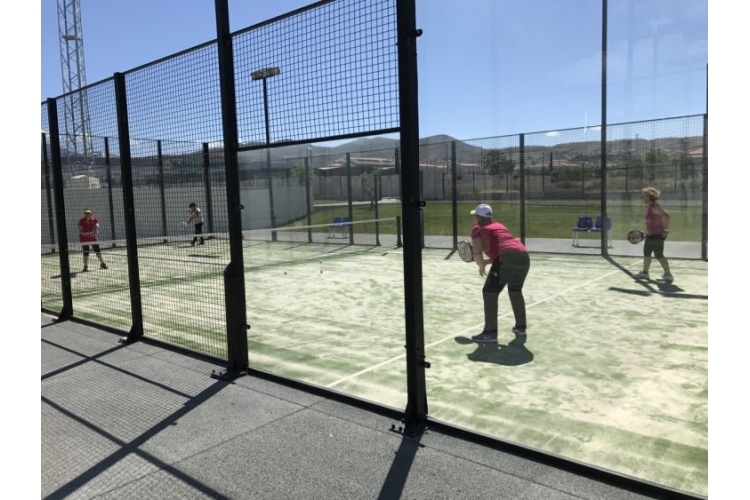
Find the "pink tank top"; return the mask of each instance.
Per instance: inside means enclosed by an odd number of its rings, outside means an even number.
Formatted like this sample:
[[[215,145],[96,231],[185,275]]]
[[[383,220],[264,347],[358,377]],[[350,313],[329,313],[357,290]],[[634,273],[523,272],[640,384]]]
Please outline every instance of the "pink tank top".
[[[662,217],[654,213],[652,205],[649,205],[645,216],[646,220],[646,224],[647,234],[651,236],[659,236],[663,235],[664,226]]]

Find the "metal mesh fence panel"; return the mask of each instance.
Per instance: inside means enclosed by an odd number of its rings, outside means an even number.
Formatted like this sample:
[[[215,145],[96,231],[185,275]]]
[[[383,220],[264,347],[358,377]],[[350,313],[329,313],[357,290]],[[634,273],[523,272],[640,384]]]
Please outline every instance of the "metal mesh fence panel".
[[[525,175],[525,217],[527,242],[531,250],[545,252],[565,252],[573,246],[581,252],[601,253],[597,234],[572,232],[580,215],[591,217],[594,222],[600,210],[601,183],[600,178],[600,145],[598,128],[545,132],[524,135]]]
[[[493,210],[493,218],[506,226],[515,236],[520,237],[521,221],[520,186],[519,178],[520,172],[520,151],[519,136],[508,136],[467,141],[459,141],[456,146],[457,165],[456,170],[457,214],[459,240],[468,239],[475,221],[470,212],[480,203],[489,204]]]
[[[228,239],[211,237],[212,231],[219,231],[222,227],[211,227],[214,221],[226,228],[226,197],[223,183],[213,187],[211,180],[220,165],[212,165],[210,150],[204,154],[204,144],[221,152],[222,133],[218,67],[216,44],[211,43],[125,73],[126,84],[140,280],[145,335],[221,358],[226,358],[226,326],[223,270],[229,262]],[[179,234],[187,237],[175,239]]]
[[[249,147],[268,142],[302,142],[349,135],[373,134],[399,127],[399,115],[395,1],[348,0],[328,3],[282,17],[237,33],[234,38],[238,124],[241,143]],[[267,108],[269,117],[266,129],[265,112]]]
[[[701,258],[703,203],[702,181],[704,156],[703,133],[703,115],[635,123],[619,124],[608,127],[608,145],[607,212],[612,222],[613,252],[627,254],[642,247],[627,244],[626,234],[631,229],[645,230],[645,217],[646,207],[641,197],[641,189],[651,186],[659,191],[659,203],[671,216],[670,231],[665,246],[665,256],[696,259]]]
[[[85,115],[89,122],[83,129],[89,131],[91,135],[74,137],[68,135],[60,143],[68,145],[63,151],[64,198],[68,239],[74,314],[79,317],[124,330],[129,329],[132,323],[129,293],[128,265],[126,256],[113,242],[116,222],[125,216],[122,204],[117,205],[113,179],[119,178],[119,164],[112,159],[118,154],[117,125],[115,105],[114,86],[111,78],[78,92],[85,93],[85,98],[75,97],[71,102],[86,103]],[[64,102],[73,96],[64,96],[58,99]],[[63,107],[69,108],[70,102]]]
[[[374,374],[389,379],[390,393],[372,392],[366,379],[349,375],[369,369],[375,362],[365,347],[375,338],[394,356],[403,350],[403,267],[398,240],[397,202],[388,211],[375,204],[375,172],[394,162],[394,147],[386,148],[383,155],[369,154],[378,147],[366,147],[367,156],[336,147],[312,146],[330,140],[396,132],[399,125],[398,72],[395,1],[348,0],[316,4],[239,32],[233,36],[243,202],[243,221],[248,321],[252,328],[248,336],[251,363],[258,368],[339,390],[399,408],[405,401],[403,364],[390,364]],[[305,159],[309,167],[309,192],[304,179]],[[274,233],[269,227],[284,229]]]
[[[49,117],[46,103],[42,103],[41,129],[42,127],[41,175],[41,306],[52,311],[60,311],[63,305],[62,300],[61,275],[59,255],[55,247],[57,240],[57,227],[55,209],[55,200],[50,140],[49,129]]]

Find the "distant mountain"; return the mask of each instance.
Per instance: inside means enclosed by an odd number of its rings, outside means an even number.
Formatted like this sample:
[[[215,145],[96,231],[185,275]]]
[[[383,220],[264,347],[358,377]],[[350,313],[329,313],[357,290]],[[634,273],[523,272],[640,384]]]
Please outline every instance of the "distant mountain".
[[[273,170],[287,170],[296,166],[307,156],[312,154],[312,167],[316,169],[342,163],[347,152],[361,164],[379,164],[379,160],[393,161],[394,150],[399,147],[399,139],[383,137],[363,137],[334,146],[302,144],[271,148],[270,153]],[[452,143],[455,142],[458,168],[475,168],[482,164],[482,158],[490,149],[496,149],[517,160],[519,148],[515,146],[502,146],[502,144],[518,144],[513,138],[489,138],[463,141],[446,134],[438,134],[419,139],[419,150],[420,164],[448,168],[450,164]],[[572,141],[548,146],[526,145],[526,167],[549,165],[551,153],[553,162],[560,165],[598,162],[601,154],[599,140]],[[608,140],[607,149],[609,158],[621,156],[643,157],[650,149],[659,148],[674,156],[684,153],[693,156],[702,156],[703,136],[663,138],[651,140],[641,138]],[[266,168],[266,149],[239,152],[239,165],[242,170],[258,170]],[[67,172],[80,170],[84,164],[87,168],[104,165],[103,154],[93,160],[78,157],[63,148],[64,168]],[[169,168],[173,161],[183,160],[193,163],[200,162],[200,147],[196,147],[194,151],[164,155],[165,165]],[[221,153],[221,147],[211,149],[213,156]],[[112,158],[118,157],[117,151],[111,151]],[[135,164],[133,169],[140,169],[140,165]]]
[[[333,153],[344,153],[348,152],[353,153],[386,151],[392,155],[394,150],[399,144],[399,140],[395,139],[380,137],[369,137],[367,138],[359,138],[332,148],[330,152]]]

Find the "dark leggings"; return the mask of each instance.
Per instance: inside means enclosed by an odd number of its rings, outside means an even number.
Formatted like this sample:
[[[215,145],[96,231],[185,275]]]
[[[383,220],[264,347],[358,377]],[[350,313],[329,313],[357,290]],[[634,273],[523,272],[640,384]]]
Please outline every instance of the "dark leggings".
[[[653,254],[658,259],[664,258],[664,243],[665,239],[661,236],[646,236],[646,237],[643,249],[643,253],[644,257],[649,257]]]
[[[196,225],[195,223],[194,234],[197,235],[203,235],[202,234],[203,223],[197,223]],[[199,240],[198,236],[193,237],[193,243],[195,243]],[[205,239],[201,236],[200,238],[200,242],[203,243]]]
[[[508,285],[508,293],[515,319],[515,327],[521,330],[525,330],[527,326],[526,317],[525,300],[522,291],[525,280],[530,268],[530,260],[528,252],[518,251],[505,251],[492,262],[483,290],[485,321],[484,332],[496,332],[497,328],[499,295],[505,286]]]
[[[87,245],[82,245],[83,255],[84,257],[88,257],[90,253],[89,249],[89,245],[85,244]],[[92,244],[93,249],[96,254],[100,254],[101,253],[100,248],[98,244]]]

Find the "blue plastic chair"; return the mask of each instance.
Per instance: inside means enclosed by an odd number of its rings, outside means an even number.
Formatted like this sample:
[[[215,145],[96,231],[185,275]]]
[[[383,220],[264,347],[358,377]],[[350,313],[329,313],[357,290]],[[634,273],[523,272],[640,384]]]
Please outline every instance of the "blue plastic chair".
[[[342,239],[348,237],[349,226],[350,218],[343,216],[335,216],[333,223],[329,227],[329,238],[333,237],[337,238],[340,233]]]
[[[338,216],[335,216],[333,222],[329,227],[329,231],[328,238],[336,237],[336,234],[338,231],[342,226],[342,217]]]
[[[606,239],[608,248],[614,248],[610,241],[609,234],[612,228],[611,218],[607,216],[606,233]],[[603,229],[602,220],[601,216],[597,217],[593,227],[591,228],[590,232],[601,232]]]
[[[572,228],[573,233],[573,237],[572,246],[577,247],[579,246],[579,233],[584,232],[588,232],[592,230],[593,226],[593,218],[590,216],[579,216],[575,227]]]

